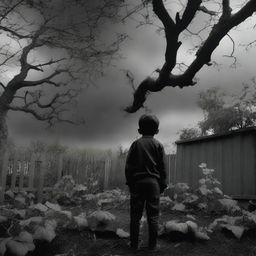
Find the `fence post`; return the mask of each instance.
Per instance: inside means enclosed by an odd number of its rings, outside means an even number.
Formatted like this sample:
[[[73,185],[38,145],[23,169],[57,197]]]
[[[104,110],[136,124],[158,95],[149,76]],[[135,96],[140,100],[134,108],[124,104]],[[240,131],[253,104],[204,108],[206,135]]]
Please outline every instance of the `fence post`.
[[[38,171],[38,180],[37,197],[37,201],[40,202],[42,201],[43,197],[43,192],[44,178],[44,174],[47,167],[47,164],[45,155],[43,155],[40,160],[40,165]]]
[[[110,185],[112,177],[110,176],[111,174],[111,170],[113,163],[113,158],[107,158],[105,161],[104,177],[104,190],[106,189],[110,189]]]
[[[13,191],[15,189],[16,185],[17,172],[18,164],[18,160],[17,153],[15,153],[13,161],[13,168],[12,172],[11,185],[11,190]]]
[[[174,183],[178,182],[176,180],[176,155],[174,154],[170,154],[166,155],[166,166],[168,173],[168,183]]]
[[[109,160],[105,159],[104,164],[104,190],[106,190],[108,186],[108,169],[109,171],[108,166],[108,161]]]
[[[57,182],[60,181],[61,177],[62,177],[63,163],[63,155],[61,154],[59,155],[58,164],[57,178]]]
[[[29,168],[29,188],[31,191],[34,187],[34,176],[36,165],[36,159],[35,154],[32,154]]]
[[[0,163],[2,164],[1,174],[0,193],[0,203],[3,203],[4,201],[4,197],[6,186],[6,180],[8,169],[9,153],[8,155],[7,151],[2,152],[0,151],[1,154],[3,152]]]
[[[19,176],[19,190],[22,190],[23,188],[24,183],[24,179],[25,163],[26,163],[25,159],[21,159],[20,162],[21,166]]]

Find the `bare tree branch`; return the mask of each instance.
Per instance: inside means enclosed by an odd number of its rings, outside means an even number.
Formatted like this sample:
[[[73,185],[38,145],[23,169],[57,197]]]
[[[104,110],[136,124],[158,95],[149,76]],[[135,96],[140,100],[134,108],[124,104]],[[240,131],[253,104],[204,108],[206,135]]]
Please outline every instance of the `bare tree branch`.
[[[81,90],[69,89],[66,91],[61,93],[57,93],[50,99],[46,102],[42,103],[43,93],[41,90],[34,92],[28,92],[30,91],[25,92],[24,96],[17,97],[24,102],[18,105],[11,104],[7,106],[9,110],[15,111],[19,111],[32,114],[37,120],[43,121],[47,121],[50,127],[57,122],[63,122],[75,124],[79,124],[79,122],[62,118],[62,114],[68,111],[68,110],[62,107],[71,102],[76,98],[80,91]]]
[[[248,18],[249,17],[253,15],[253,14],[256,10],[256,1],[250,0],[237,12],[230,17],[230,22],[231,22],[230,26],[234,27],[238,25]]]
[[[175,25],[175,24],[172,18],[171,18],[164,5],[163,0],[152,0],[153,8],[153,10],[158,17],[161,21],[166,29],[170,29],[174,27]]]
[[[134,75],[130,72],[132,71],[126,70],[124,70],[125,73],[127,78],[128,78],[129,81],[134,92],[136,90],[134,82]]]
[[[7,17],[9,13],[10,13],[17,7],[26,0],[21,0],[19,1],[15,4],[12,6],[9,7],[11,8],[7,8],[7,10],[2,14],[0,14],[1,18],[0,19],[0,23]]]
[[[200,7],[201,1],[197,0],[188,1],[182,18],[180,19],[179,15],[176,15],[176,24],[170,21],[169,15],[165,9],[162,1],[152,1],[154,11],[162,22],[165,28],[167,47],[166,45],[165,62],[159,73],[159,77],[155,79],[149,77],[142,81],[134,93],[132,105],[126,108],[125,111],[131,113],[135,112],[142,107],[147,97],[150,92],[156,92],[162,90],[164,87],[169,86],[173,87],[178,86],[181,88],[188,86],[192,86],[197,83],[193,80],[198,71],[205,65],[210,65],[211,61],[211,56],[213,52],[219,44],[222,39],[227,35],[230,30],[241,23],[256,11],[256,0],[249,0],[239,11],[232,15],[230,5],[228,0],[222,0],[223,11],[221,16],[217,23],[213,26],[211,31],[206,39],[196,53],[195,58],[185,71],[181,74],[176,75],[172,73],[173,68],[175,67],[177,63],[176,58],[178,49],[181,43],[178,40],[179,33],[187,27],[191,22],[196,12]]]
[[[18,50],[17,52],[13,52],[15,53],[9,55],[9,57],[7,53],[4,54],[6,58],[0,63],[0,67],[1,66],[5,65],[8,61],[15,57],[19,52]]]
[[[61,58],[56,60],[51,59],[50,61],[36,65],[30,65],[30,68],[33,69],[38,70],[36,71],[40,71],[44,72],[43,71],[42,67],[47,66],[51,66],[51,65],[59,63],[67,59],[65,58]]]
[[[223,16],[226,17],[230,17],[232,9],[231,10],[230,4],[230,0],[222,0],[223,12]]]
[[[52,79],[61,74],[66,73],[72,76],[70,70],[66,69],[61,69],[57,70],[47,77],[39,80],[31,81],[23,81],[18,84],[16,88],[17,89],[19,89],[25,87],[32,87],[44,84],[48,84],[53,85],[56,87],[59,87],[65,83],[63,82],[54,82]]]
[[[235,42],[233,38],[228,34],[227,35],[228,37],[232,43],[232,50],[230,54],[228,55],[224,55],[224,57],[226,57],[233,58],[233,62],[231,66],[231,67],[235,67],[237,62],[237,58],[234,56],[235,48]]]
[[[181,21],[178,14],[176,16],[176,23],[178,27],[179,33],[186,29],[191,22],[195,16],[195,15],[199,8],[202,1],[203,0],[188,0],[187,5],[185,9]]]
[[[5,91],[6,87],[2,82],[1,83],[0,81],[0,85]]]
[[[119,7],[123,5],[123,1],[112,0],[98,1],[92,4],[87,1],[65,0],[56,1],[52,0],[43,1],[27,0],[5,0],[0,2],[0,39],[2,43],[0,47],[0,73],[6,72],[7,77],[1,77],[0,88],[0,149],[7,138],[8,130],[6,119],[9,110],[18,111],[32,114],[36,119],[47,122],[51,126],[58,122],[81,123],[68,116],[68,111],[78,95],[78,90],[73,89],[77,84],[78,75],[83,75],[83,84],[91,82],[92,76],[97,76],[103,72],[104,67],[108,66],[113,59],[119,57],[118,52],[121,44],[127,37],[126,33],[113,34],[113,43],[105,43],[101,33],[107,22],[111,26],[118,16]],[[45,61],[45,56],[53,56],[51,60]],[[39,73],[41,78],[35,78]],[[26,87],[27,91],[23,92]]]
[[[209,15],[213,16],[217,15],[217,12],[210,10],[204,6],[199,6],[198,10],[203,12]]]
[[[31,35],[29,34],[25,35],[21,34],[16,31],[4,26],[1,26],[0,24],[0,30],[2,30],[9,33],[14,36],[18,38],[18,39],[22,39],[31,38]]]

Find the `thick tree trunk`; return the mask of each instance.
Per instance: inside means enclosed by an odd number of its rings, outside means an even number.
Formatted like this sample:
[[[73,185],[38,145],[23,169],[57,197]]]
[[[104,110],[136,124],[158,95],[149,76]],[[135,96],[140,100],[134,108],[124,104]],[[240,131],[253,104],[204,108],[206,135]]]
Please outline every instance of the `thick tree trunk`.
[[[0,150],[4,150],[7,145],[8,131],[7,125],[6,123],[6,119],[7,111],[1,111],[0,109]]]
[[[13,100],[16,91],[8,88],[7,87],[0,97],[0,150],[5,148],[7,145],[8,133],[8,129],[6,121],[7,114],[9,109],[9,106]]]
[[[0,193],[1,195],[1,190],[3,185],[2,182],[2,175],[3,169],[2,171],[3,166],[3,162],[5,153],[7,149],[7,145],[8,131],[7,127],[6,120],[7,111],[1,111],[0,109]],[[1,202],[1,197],[0,200]]]

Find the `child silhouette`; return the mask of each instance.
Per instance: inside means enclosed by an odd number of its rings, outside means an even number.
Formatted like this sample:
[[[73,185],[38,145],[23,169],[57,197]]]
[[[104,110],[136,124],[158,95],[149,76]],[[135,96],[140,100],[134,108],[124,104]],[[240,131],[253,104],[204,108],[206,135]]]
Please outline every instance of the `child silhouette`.
[[[126,162],[125,171],[126,183],[129,187],[130,191],[130,245],[132,249],[138,249],[139,239],[140,220],[143,214],[144,207],[145,205],[146,210],[149,234],[148,247],[151,251],[157,249],[157,237],[159,213],[159,203],[160,195],[167,186],[166,183],[166,177],[165,154],[164,149],[162,144],[154,138],[154,135],[158,133],[159,121],[154,115],[142,115],[139,120],[139,127],[138,131],[142,136],[142,137],[133,142],[129,150]]]

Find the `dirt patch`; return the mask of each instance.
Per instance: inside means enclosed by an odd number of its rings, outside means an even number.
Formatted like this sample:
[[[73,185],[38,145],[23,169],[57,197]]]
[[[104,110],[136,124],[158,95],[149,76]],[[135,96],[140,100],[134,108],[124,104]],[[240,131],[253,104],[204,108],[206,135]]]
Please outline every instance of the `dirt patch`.
[[[104,256],[131,255],[144,256],[149,255],[160,256],[197,256],[199,255],[208,256],[212,255],[217,256],[228,256],[232,255],[241,256],[256,256],[256,239],[255,241],[256,231],[249,231],[241,240],[237,240],[231,233],[227,232],[217,231],[211,234],[210,235],[210,241],[197,241],[193,239],[185,239],[176,235],[159,237],[159,241],[160,249],[155,252],[150,252],[145,248],[147,244],[147,228],[145,225],[142,229],[141,240],[142,238],[142,249],[135,252],[130,250],[128,243],[129,239],[121,239],[115,236],[114,232],[110,232],[103,236],[96,233],[96,237],[92,232],[86,231],[81,232],[77,231],[66,231],[58,234],[51,244],[38,244],[36,251],[28,255],[31,256],[52,256],[57,254],[66,253],[71,250],[73,250],[75,256]],[[129,230],[129,211],[127,210],[112,209],[111,213],[113,213],[117,218],[117,225],[127,231]],[[162,212],[160,219],[161,223],[165,221],[174,219],[185,220],[187,213],[167,212]],[[199,213],[195,214],[196,222],[200,225],[207,225],[212,222],[216,216],[206,215]]]

